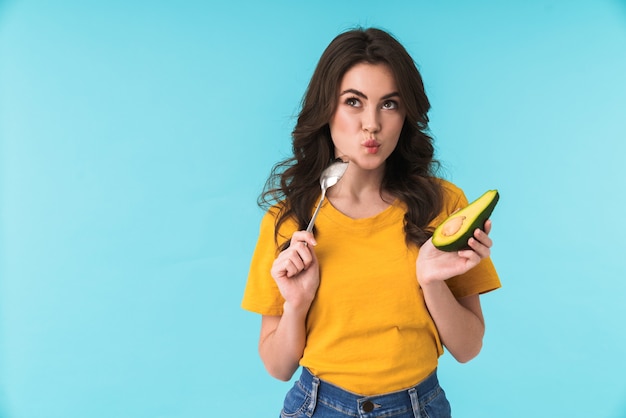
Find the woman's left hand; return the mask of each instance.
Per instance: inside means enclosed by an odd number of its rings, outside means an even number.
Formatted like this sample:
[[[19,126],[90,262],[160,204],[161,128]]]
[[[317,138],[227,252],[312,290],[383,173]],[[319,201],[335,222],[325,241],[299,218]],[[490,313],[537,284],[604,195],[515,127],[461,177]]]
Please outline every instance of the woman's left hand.
[[[489,257],[490,253],[490,249],[493,243],[489,235],[492,225],[490,220],[486,220],[484,227],[484,231],[478,228],[474,233],[474,236],[467,241],[470,249],[453,252],[445,252],[438,249],[432,244],[432,238],[425,242],[420,249],[416,264],[418,282],[423,286],[436,281],[443,281],[455,276],[465,273],[477,265],[484,258]]]

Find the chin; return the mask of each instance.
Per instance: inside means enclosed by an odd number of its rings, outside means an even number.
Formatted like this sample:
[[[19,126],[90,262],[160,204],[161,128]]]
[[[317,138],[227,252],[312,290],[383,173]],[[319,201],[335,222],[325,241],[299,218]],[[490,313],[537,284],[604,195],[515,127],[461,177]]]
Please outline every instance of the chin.
[[[381,169],[383,168],[386,162],[386,159],[373,159],[370,158],[366,159],[350,159],[350,163],[355,165],[364,170],[368,170],[369,171]]]

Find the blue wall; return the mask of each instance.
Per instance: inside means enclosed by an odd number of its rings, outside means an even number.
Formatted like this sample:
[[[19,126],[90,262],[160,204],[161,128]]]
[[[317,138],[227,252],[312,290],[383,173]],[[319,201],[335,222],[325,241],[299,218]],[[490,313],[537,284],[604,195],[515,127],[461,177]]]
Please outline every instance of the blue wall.
[[[502,200],[494,214],[494,259],[505,287],[483,298],[488,331],[482,356],[463,366],[444,356],[439,370],[457,417],[626,417],[625,327],[626,265],[624,254],[626,192],[626,2],[614,0],[497,2],[425,1],[214,2],[40,1],[0,1],[0,418],[54,418],[276,416],[288,385],[267,376],[256,353],[259,318],[238,308],[261,215],[255,200],[273,163],[290,152],[289,136],[302,94],[321,51],[338,32],[355,25],[380,26],[393,32],[407,47],[421,67],[432,103],[431,126],[446,175],[474,198],[488,188],[499,188]]]

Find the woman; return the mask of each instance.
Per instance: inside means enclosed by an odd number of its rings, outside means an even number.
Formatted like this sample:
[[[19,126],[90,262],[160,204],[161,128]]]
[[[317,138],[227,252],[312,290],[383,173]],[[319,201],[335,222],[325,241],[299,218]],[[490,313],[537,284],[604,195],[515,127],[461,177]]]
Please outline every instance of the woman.
[[[501,286],[490,258],[490,221],[468,241],[469,249],[451,253],[436,250],[430,238],[435,227],[452,212],[468,204],[462,190],[435,176],[434,148],[427,132],[429,104],[418,69],[402,45],[388,33],[377,29],[355,30],[338,35],[325,50],[310,81],[293,135],[293,157],[275,166],[260,202],[273,204],[263,219],[242,304],[243,308],[262,314],[259,353],[270,375],[285,381],[302,365],[302,375],[287,395],[281,416],[288,417],[407,416],[450,417],[450,407],[436,376],[437,362],[445,347],[459,362],[467,362],[480,352],[485,327],[478,296]],[[329,189],[317,219],[314,234],[305,231],[320,195],[319,176],[334,157],[350,161],[340,183]]]

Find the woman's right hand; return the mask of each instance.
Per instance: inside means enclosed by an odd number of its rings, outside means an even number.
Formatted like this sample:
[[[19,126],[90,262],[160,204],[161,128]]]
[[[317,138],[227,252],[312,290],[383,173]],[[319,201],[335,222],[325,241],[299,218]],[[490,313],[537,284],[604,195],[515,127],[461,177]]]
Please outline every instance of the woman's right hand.
[[[319,265],[313,247],[317,244],[312,233],[304,231],[297,231],[293,235],[291,239],[289,248],[281,252],[274,261],[271,270],[271,274],[277,284],[279,290],[285,301],[285,303],[291,305],[292,308],[308,310],[316,294],[319,284]]]

